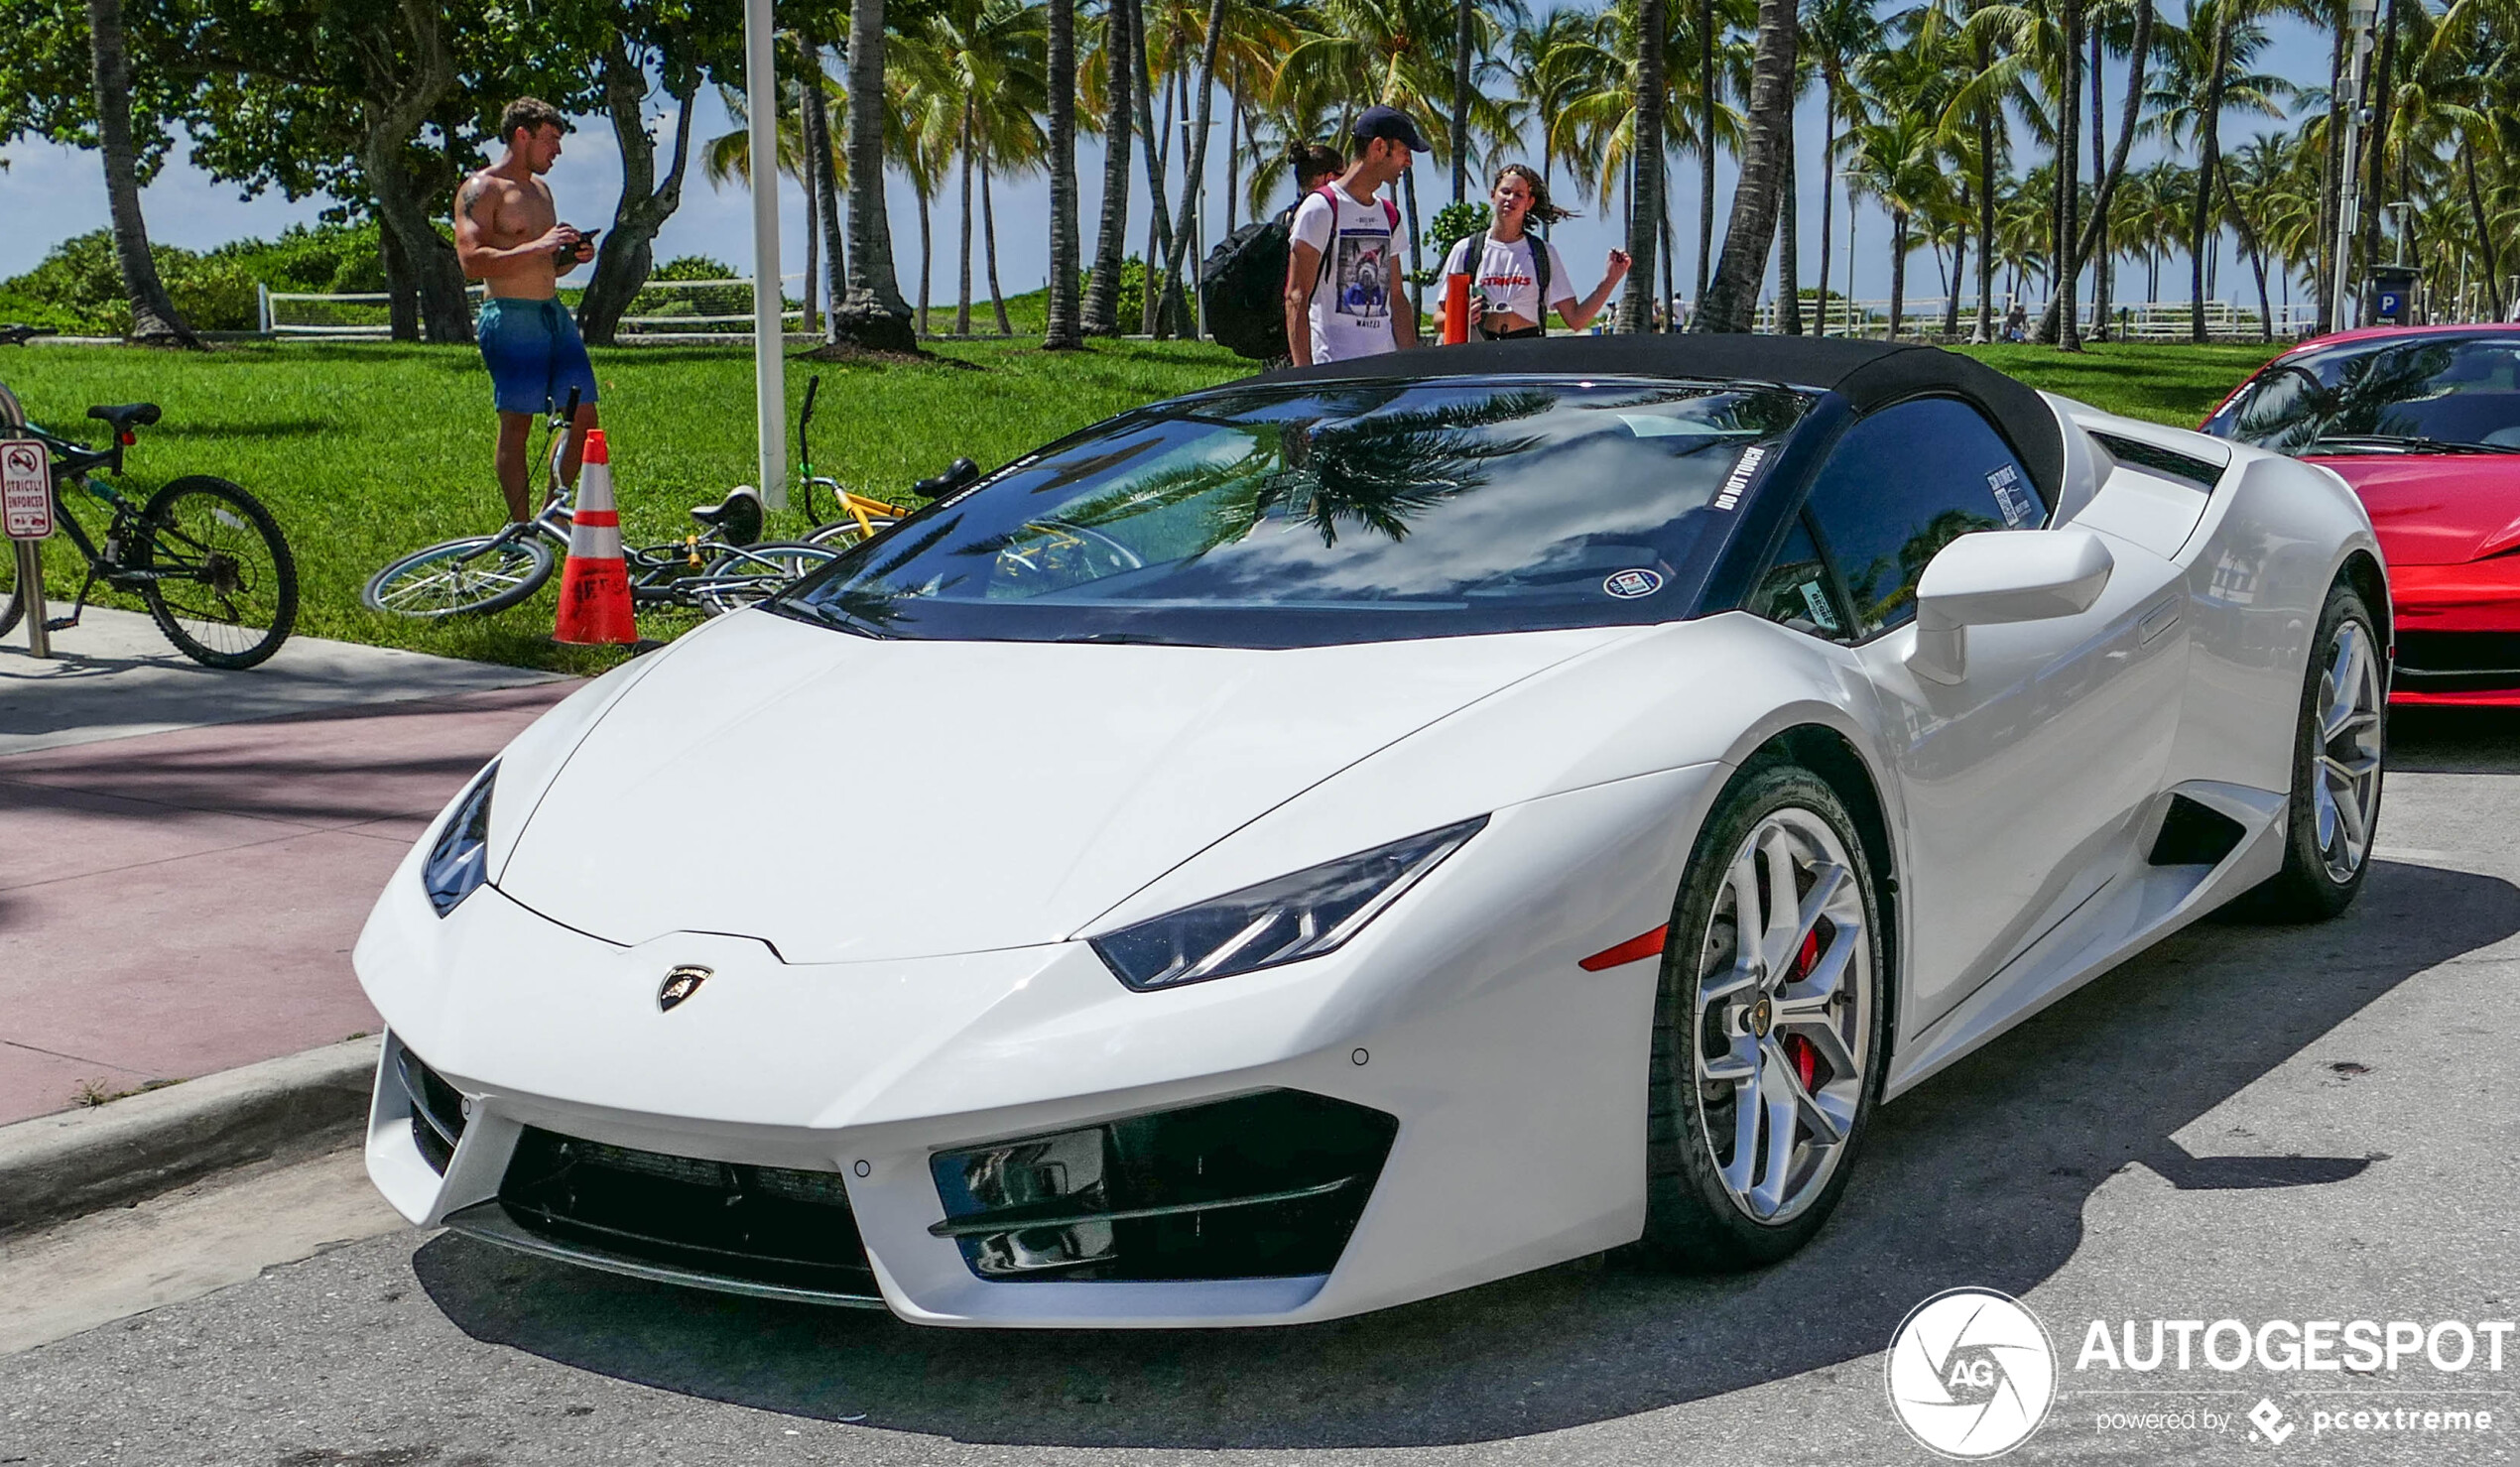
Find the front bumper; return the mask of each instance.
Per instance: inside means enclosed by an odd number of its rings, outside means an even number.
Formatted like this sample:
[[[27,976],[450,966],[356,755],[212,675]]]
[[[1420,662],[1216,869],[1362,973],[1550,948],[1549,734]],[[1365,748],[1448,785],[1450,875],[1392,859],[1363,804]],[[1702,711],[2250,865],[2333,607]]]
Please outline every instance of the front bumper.
[[[364,987],[393,1030],[368,1130],[369,1173],[410,1220],[673,1283],[833,1302],[877,1301],[912,1322],[978,1326],[1166,1327],[1301,1322],[1362,1312],[1521,1273],[1631,1241],[1642,1227],[1647,1068],[1657,963],[1584,974],[1575,959],[1666,920],[1681,859],[1722,770],[1698,766],[1516,805],[1344,949],[1295,965],[1157,994],[1129,993],[1083,942],[889,962],[792,966],[752,939],[687,931],[626,948],[558,926],[486,886],[441,922],[407,869],[386,890],[355,956]],[[1361,1188],[1352,1230],[1324,1270],[1286,1277],[1022,1280],[986,1276],[952,1223],[937,1161],[949,1154],[1278,1091],[1391,1118],[1388,1156]],[[863,1249],[866,1289],[775,1283],[523,1226],[501,1196],[520,1153],[540,1134],[678,1161],[793,1171],[836,1186]],[[450,1143],[416,1112],[396,1055],[425,1057],[460,1119]],[[693,962],[715,970],[698,994],[663,1013],[656,994],[668,969]]]
[[[2390,574],[2397,654],[2390,701],[2402,705],[2478,706],[2520,706],[2520,554],[2506,554],[2457,565],[2392,566]]]

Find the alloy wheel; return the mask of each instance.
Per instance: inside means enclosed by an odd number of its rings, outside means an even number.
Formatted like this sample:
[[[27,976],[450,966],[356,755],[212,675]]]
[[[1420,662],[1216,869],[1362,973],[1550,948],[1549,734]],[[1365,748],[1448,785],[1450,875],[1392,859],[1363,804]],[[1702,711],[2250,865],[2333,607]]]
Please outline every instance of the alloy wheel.
[[[1798,1215],[1823,1193],[1841,1159],[1861,1103],[1874,979],[1864,898],[1845,847],[1830,824],[1811,810],[1790,806],[1770,812],[1733,853],[1701,948],[1693,1049],[1705,1143],[1733,1205],[1761,1224],[1780,1224]]]

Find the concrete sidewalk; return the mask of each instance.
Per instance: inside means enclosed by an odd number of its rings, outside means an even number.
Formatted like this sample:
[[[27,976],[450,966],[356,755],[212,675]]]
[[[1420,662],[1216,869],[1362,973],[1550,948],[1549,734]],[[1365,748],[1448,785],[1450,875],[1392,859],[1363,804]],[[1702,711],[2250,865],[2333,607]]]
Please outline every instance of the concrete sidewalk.
[[[230,674],[174,664],[143,617],[89,611],[89,624],[60,636],[61,663],[47,667],[14,648],[0,652],[0,1124],[72,1107],[83,1089],[112,1093],[293,1053],[378,1027],[348,968],[348,952],[381,885],[443,801],[509,738],[577,684],[573,679],[346,644],[295,639],[266,668]]]

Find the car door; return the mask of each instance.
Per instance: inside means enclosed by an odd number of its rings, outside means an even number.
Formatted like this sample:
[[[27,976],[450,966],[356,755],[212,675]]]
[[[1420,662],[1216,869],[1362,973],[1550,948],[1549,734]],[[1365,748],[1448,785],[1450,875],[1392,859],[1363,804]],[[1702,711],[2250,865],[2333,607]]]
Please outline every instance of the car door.
[[[1804,519],[1836,580],[1854,656],[1875,695],[1906,821],[1905,1027],[1910,1034],[1944,1015],[2119,870],[2159,781],[2176,724],[2185,641],[2174,565],[2123,540],[2107,539],[2116,566],[2098,602],[2079,616],[1968,629],[1967,675],[1954,686],[1920,677],[1909,669],[1917,584],[1933,554],[1958,536],[1976,531],[2031,532],[2045,527],[2050,512],[2024,465],[1976,408],[1952,398],[1920,398],[1887,407],[1849,427],[1814,479]]]

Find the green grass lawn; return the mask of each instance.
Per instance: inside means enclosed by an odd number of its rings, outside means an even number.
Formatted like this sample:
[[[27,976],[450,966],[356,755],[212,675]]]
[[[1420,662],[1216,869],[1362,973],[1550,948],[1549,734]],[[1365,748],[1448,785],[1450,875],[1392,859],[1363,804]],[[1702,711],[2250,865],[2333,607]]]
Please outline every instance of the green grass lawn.
[[[186,472],[232,478],[262,498],[282,524],[302,572],[301,633],[477,659],[583,671],[605,666],[619,654],[552,646],[552,592],[498,616],[434,624],[376,615],[358,605],[359,588],[373,571],[401,553],[441,540],[492,530],[505,518],[492,467],[492,416],[487,375],[473,349],[356,343],[232,346],[201,355],[113,348],[29,347],[0,356],[0,375],[37,423],[97,438],[102,427],[83,418],[90,403],[157,401],[166,417],[128,452],[129,487],[141,495]],[[910,484],[964,454],[991,467],[1064,433],[1128,408],[1245,374],[1247,366],[1219,347],[1179,343],[1097,343],[1080,353],[1051,355],[1022,340],[940,344],[932,365],[789,364],[790,426],[812,373],[823,377],[813,432],[818,468],[866,493],[904,499]],[[754,478],[752,359],[737,347],[639,347],[593,353],[626,539],[654,543],[692,531],[687,509]],[[66,601],[81,575],[72,548],[60,536],[47,547],[49,595]],[[810,525],[796,500],[772,519],[771,538],[794,538]],[[669,636],[680,627],[670,616],[642,619],[649,636]]]
[[[492,470],[488,380],[474,350],[366,343],[287,343],[228,347],[201,356],[115,348],[31,347],[0,354],[0,374],[37,422],[81,431],[89,403],[153,400],[167,415],[129,453],[130,486],[142,494],[185,472],[223,475],[256,492],[280,519],[301,566],[302,633],[522,665],[592,672],[620,654],[551,645],[551,593],[496,617],[433,624],[372,615],[357,604],[365,577],[400,553],[442,539],[494,529],[503,516]],[[1245,375],[1250,366],[1213,345],[1099,341],[1081,353],[1048,355],[1023,338],[937,344],[931,364],[789,364],[789,423],[813,372],[823,376],[815,428],[818,467],[864,492],[894,498],[958,455],[992,467],[1057,436],[1133,406]],[[753,477],[751,360],[745,348],[690,346],[598,350],[594,358],[627,538],[635,542],[677,538],[692,528],[685,510]],[[2253,346],[2098,346],[2077,357],[2026,345],[1968,349],[2027,382],[2126,415],[2191,427],[2273,349]],[[64,600],[78,584],[70,547],[58,538],[47,550],[50,594]],[[773,517],[772,537],[793,537],[809,526],[800,505]],[[669,636],[688,624],[653,615],[642,623],[649,636]]]

